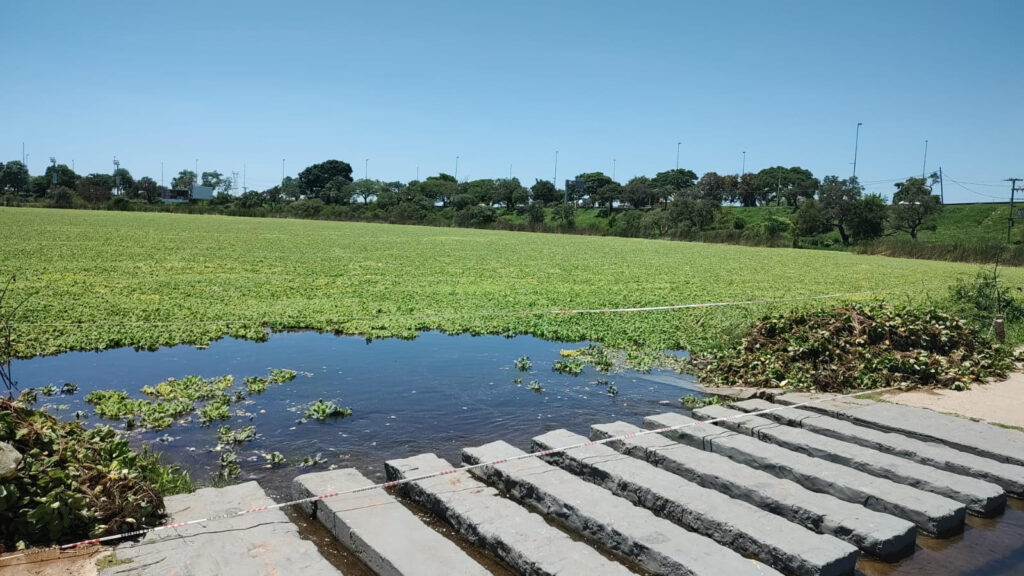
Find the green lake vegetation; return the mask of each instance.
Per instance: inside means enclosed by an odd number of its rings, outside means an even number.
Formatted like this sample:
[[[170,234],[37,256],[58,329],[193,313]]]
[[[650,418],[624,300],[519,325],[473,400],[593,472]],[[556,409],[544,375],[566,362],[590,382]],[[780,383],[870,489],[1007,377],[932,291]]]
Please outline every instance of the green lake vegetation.
[[[311,329],[378,338],[414,338],[421,330],[482,334],[529,334],[557,341],[588,340],[626,351],[689,350],[702,353],[731,347],[764,315],[858,301],[885,300],[915,305],[949,302],[949,287],[978,273],[978,265],[878,257],[838,251],[781,249],[640,239],[521,233],[488,230],[166,214],[0,208],[0,225],[9,232],[0,248],[4,271],[18,276],[11,288],[11,302],[25,300],[12,319],[16,357],[130,346],[146,349],[182,343],[203,345],[225,335],[264,340],[268,330]],[[568,310],[774,300],[746,305],[628,313],[572,313]],[[1007,289],[1024,284],[1024,273],[1018,268],[1001,268],[1000,281]],[[780,301],[834,294],[850,295],[826,300]]]

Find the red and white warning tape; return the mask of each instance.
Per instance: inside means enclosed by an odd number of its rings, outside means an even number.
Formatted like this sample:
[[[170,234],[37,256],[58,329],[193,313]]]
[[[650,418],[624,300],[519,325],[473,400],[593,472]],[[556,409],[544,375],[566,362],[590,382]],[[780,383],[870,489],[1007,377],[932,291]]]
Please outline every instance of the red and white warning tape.
[[[494,465],[569,451],[575,449],[629,439],[652,434],[659,434],[685,428],[759,415],[792,408],[797,408],[822,402],[893,390],[898,387],[890,387],[841,395],[830,396],[791,405],[783,405],[747,413],[637,432],[596,440],[590,440],[572,445],[519,455],[486,462],[468,465],[343,491],[329,493],[278,503],[256,507],[233,513],[174,523],[70,543],[47,549],[35,550],[0,556],[0,562],[50,551],[71,549],[91,545],[136,537],[151,533],[157,533],[165,530],[218,521],[270,510],[347,495],[388,488]]]

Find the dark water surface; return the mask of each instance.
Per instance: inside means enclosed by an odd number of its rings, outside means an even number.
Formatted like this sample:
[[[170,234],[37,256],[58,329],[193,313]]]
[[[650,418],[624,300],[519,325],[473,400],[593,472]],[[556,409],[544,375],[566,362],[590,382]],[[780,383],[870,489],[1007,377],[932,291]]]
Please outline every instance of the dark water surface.
[[[69,419],[77,409],[90,413],[89,423],[101,422],[82,399],[90,390],[119,389],[141,398],[140,388],[173,377],[234,375],[239,388],[243,377],[265,375],[270,368],[287,368],[301,373],[295,379],[231,407],[241,412],[226,423],[236,428],[254,424],[258,437],[237,449],[242,471],[239,481],[255,479],[278,501],[292,497],[290,482],[295,475],[328,467],[355,467],[372,479],[383,480],[383,461],[433,451],[457,465],[461,448],[501,439],[528,451],[532,437],[561,427],[586,435],[591,424],[621,420],[640,425],[641,417],[674,409],[680,396],[697,393],[694,378],[669,371],[600,373],[588,366],[578,378],[551,371],[561,349],[576,348],[586,343],[558,343],[522,336],[513,338],[425,333],[415,340],[380,340],[367,343],[364,339],[306,332],[273,334],[267,343],[223,338],[204,350],[184,345],[144,353],[125,348],[101,352],[81,352],[17,361],[12,369],[22,388],[73,382],[81,389],[74,396],[39,397],[52,412]],[[1005,513],[996,519],[969,518],[965,533],[943,541],[919,536],[916,553],[895,565],[862,558],[857,571],[865,576],[919,576],[930,575],[993,576],[1024,575],[1024,502],[1012,499]],[[209,484],[217,469],[216,428],[225,421],[206,428],[193,422],[158,432],[133,431],[134,441],[163,452],[165,461],[185,466],[199,483]],[[325,423],[301,422],[305,406],[319,398],[352,408],[353,416]],[[284,467],[269,470],[261,453],[280,451],[289,461]],[[299,467],[302,458],[320,452],[328,462],[314,468]],[[534,364],[529,372],[517,372],[513,360],[528,355]],[[525,388],[532,379],[540,382],[545,392],[538,394]],[[619,394],[612,396],[599,380],[614,382]]]
[[[333,465],[356,468],[373,479],[383,480],[383,461],[433,451],[457,465],[461,448],[501,439],[528,450],[531,437],[562,427],[585,435],[592,424],[620,419],[638,423],[643,416],[665,411],[696,386],[692,377],[665,371],[602,374],[589,367],[577,378],[551,371],[551,364],[560,358],[560,350],[585,345],[551,342],[529,337],[472,336],[425,333],[412,341],[393,339],[375,341],[308,332],[277,333],[263,343],[228,338],[212,343],[207,350],[183,345],[150,352],[121,349],[99,352],[77,352],[16,362],[12,369],[22,388],[74,382],[80,387],[74,396],[39,397],[55,413],[69,419],[77,409],[91,413],[88,423],[100,423],[83,397],[94,389],[117,389],[143,399],[140,389],[170,377],[234,375],[239,388],[243,377],[266,375],[269,368],[287,368],[301,373],[293,380],[231,407],[245,413],[209,427],[176,423],[164,431],[133,431],[134,439],[163,452],[167,461],[185,466],[199,483],[209,483],[217,470],[216,427],[228,423],[234,428],[255,425],[258,439],[242,444],[237,451],[243,472],[239,480],[257,479],[275,498],[288,497],[293,476]],[[320,398],[352,409],[352,417],[332,421],[299,423],[306,406]],[[285,467],[269,470],[260,452],[280,452],[289,460]],[[328,462],[314,468],[299,468],[302,459],[320,452]],[[534,366],[527,372],[518,372],[513,361],[522,356],[530,357]],[[619,393],[612,397],[598,380],[613,381]],[[531,379],[539,382],[545,390],[540,394],[526,388]]]

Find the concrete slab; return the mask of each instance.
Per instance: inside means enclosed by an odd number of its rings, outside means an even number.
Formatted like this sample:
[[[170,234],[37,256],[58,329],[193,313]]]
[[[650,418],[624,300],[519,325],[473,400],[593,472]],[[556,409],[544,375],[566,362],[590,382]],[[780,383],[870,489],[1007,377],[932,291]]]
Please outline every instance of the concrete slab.
[[[606,558],[592,548],[550,525],[539,515],[530,512],[464,472],[459,472],[403,485],[412,498],[450,523],[463,537],[491,552],[519,573],[534,576],[553,576],[561,574],[611,575],[619,576],[632,573],[624,566]],[[385,467],[389,480],[445,471],[452,468],[452,464],[433,454],[423,454],[414,457],[387,461]]]
[[[679,476],[618,452],[603,444],[545,455],[544,460],[556,465],[691,531],[708,537],[746,556],[755,558],[782,572],[801,576],[849,574],[853,572],[859,552],[856,547],[829,536],[818,534],[792,522],[716,491],[701,487]],[[587,438],[565,430],[557,430],[534,438],[534,445],[541,450],[587,442]]]
[[[778,405],[764,400],[755,399],[734,403],[733,407],[746,412],[776,409],[762,416],[787,425],[800,427],[815,433],[878,450],[951,472],[979,478],[999,485],[1011,496],[1024,497],[1024,467],[1001,462],[967,452],[936,442],[928,442],[893,432],[888,432],[855,424],[850,421],[831,417],[800,408],[777,410]]]
[[[132,561],[102,571],[102,575],[159,576],[174,574],[194,576],[302,574],[306,576],[336,576],[341,573],[323,558],[312,543],[301,539],[295,526],[281,510],[271,510],[236,517],[148,534],[138,543],[126,542],[116,547],[118,558]],[[205,488],[190,494],[165,497],[165,506],[173,522],[182,522],[241,511],[274,503],[254,481],[222,488]]]
[[[486,479],[517,500],[571,527],[581,534],[657,574],[718,575],[749,575],[780,574],[772,568],[744,557],[706,537],[688,531],[604,489],[574,476],[537,458],[529,458],[473,469],[472,474]],[[524,452],[501,440],[483,446],[463,449],[463,458],[468,463],[488,462],[524,454]]]
[[[927,409],[852,398],[827,400],[835,396],[826,394],[791,393],[776,397],[776,402],[787,405],[822,399],[827,401],[808,405],[803,408],[838,418],[850,420],[858,424],[884,430],[896,432],[932,442],[938,442],[979,455],[1016,465],[1024,465],[1024,433],[933,411]]]
[[[358,557],[379,576],[449,576],[453,574],[483,576],[491,573],[472,559],[454,543],[424,524],[409,510],[384,490],[373,490],[354,494],[348,494],[303,504],[307,513],[317,518],[341,543]],[[343,469],[300,475],[293,480],[300,498],[349,490],[375,484],[354,469]]]
[[[844,501],[828,494],[813,492],[795,483],[733,461],[722,455],[704,451],[672,441],[660,435],[645,435],[609,442],[606,446],[649,463],[707,488],[735,498],[821,533],[829,534],[844,540],[873,556],[888,560],[898,559],[913,551],[917,534],[915,524],[894,516],[870,510],[861,505]],[[623,422],[596,425],[591,428],[591,438],[600,439],[640,432],[642,428]]]
[[[1002,512],[1006,504],[1006,494],[1001,487],[986,481],[945,471],[873,449],[818,434],[796,427],[791,427],[760,416],[734,417],[742,416],[743,412],[720,406],[707,406],[693,411],[695,417],[705,420],[720,418],[731,418],[718,421],[716,425],[738,432],[748,434],[756,438],[788,449],[842,465],[880,477],[950,498],[966,505],[969,512],[978,516],[989,517]]]
[[[941,537],[950,536],[961,531],[965,522],[966,507],[956,501],[837,464],[802,454],[678,414],[670,413],[645,418],[644,424],[648,429],[689,424],[696,424],[665,433],[666,437],[709,451],[716,452],[748,466],[756,467],[781,478],[790,479],[813,491],[828,493],[846,501],[860,503],[873,510],[895,515],[915,523],[921,531]]]

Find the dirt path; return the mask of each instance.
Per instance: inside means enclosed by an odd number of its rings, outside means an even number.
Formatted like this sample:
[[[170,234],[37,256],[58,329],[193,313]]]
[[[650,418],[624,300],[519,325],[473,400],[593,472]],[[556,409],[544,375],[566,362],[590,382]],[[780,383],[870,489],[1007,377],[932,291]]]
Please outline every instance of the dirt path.
[[[109,548],[100,546],[84,549],[59,552],[55,550],[45,550],[26,558],[0,563],[0,573],[5,574],[27,576],[96,576],[98,572],[96,561],[110,553]]]
[[[1012,373],[1007,380],[985,384],[976,384],[966,391],[954,391],[946,389],[929,389],[884,394],[884,399],[895,403],[926,408],[941,412],[950,413],[991,422],[1024,428],[1024,373]]]

